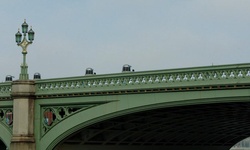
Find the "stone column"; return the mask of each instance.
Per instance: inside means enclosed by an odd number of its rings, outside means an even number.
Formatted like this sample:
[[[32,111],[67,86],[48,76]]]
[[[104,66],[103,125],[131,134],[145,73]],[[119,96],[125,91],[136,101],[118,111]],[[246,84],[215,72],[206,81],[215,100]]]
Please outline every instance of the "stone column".
[[[34,126],[34,101],[35,89],[35,85],[33,80],[16,80],[18,81],[13,81],[12,86],[13,107],[13,136],[11,140],[10,149],[11,150],[35,150]]]

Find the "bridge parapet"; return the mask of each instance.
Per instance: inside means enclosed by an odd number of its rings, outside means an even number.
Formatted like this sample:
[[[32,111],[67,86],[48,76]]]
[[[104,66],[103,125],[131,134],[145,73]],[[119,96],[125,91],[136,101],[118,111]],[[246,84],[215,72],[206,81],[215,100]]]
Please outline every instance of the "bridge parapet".
[[[162,70],[148,71],[138,72],[131,72],[112,74],[87,76],[77,77],[63,78],[53,79],[37,80],[35,84],[36,88],[36,94],[37,98],[59,97],[76,96],[88,96],[92,95],[115,94],[147,92],[152,92],[188,90],[213,89],[216,88],[230,88],[230,87],[234,88],[238,86],[241,88],[245,86],[249,85],[250,69],[250,63],[246,64],[240,64],[228,65],[212,66],[189,68],[174,69]]]
[[[0,83],[0,100],[9,100],[11,96],[11,82],[2,82],[4,83]]]

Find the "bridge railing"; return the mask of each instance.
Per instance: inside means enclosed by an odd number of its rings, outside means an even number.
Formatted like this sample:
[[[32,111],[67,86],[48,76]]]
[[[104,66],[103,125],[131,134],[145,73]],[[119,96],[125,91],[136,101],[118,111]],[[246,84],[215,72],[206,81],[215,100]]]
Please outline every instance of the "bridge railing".
[[[173,88],[203,86],[209,86],[228,85],[237,84],[250,83],[250,64],[236,64],[232,65],[209,66],[205,67],[185,68],[178,69],[158,70],[153,71],[133,72],[129,72],[113,74],[99,75],[90,75],[86,76],[65,78],[50,79],[36,80],[36,95],[42,95],[55,94],[59,95],[61,94],[84,93],[88,93],[89,95],[97,93],[106,92],[133,91],[140,90],[169,88]]]
[[[1,83],[0,84],[0,99],[4,99],[10,97],[11,93],[11,82],[3,82]]]
[[[172,88],[190,88],[200,86],[220,86],[227,85],[246,84],[244,83],[250,84],[250,64],[238,64],[228,65],[212,66],[189,68],[172,69],[162,70],[149,71],[137,72],[129,72],[113,74],[99,75],[85,76],[65,78],[48,79],[36,80],[35,84],[36,88],[36,96],[51,95],[69,94],[80,93],[88,93],[89,95],[97,93],[106,92],[134,91],[140,90],[156,89],[160,89],[165,88],[166,90]],[[0,84],[0,99],[10,98],[11,92],[11,82],[4,82]]]

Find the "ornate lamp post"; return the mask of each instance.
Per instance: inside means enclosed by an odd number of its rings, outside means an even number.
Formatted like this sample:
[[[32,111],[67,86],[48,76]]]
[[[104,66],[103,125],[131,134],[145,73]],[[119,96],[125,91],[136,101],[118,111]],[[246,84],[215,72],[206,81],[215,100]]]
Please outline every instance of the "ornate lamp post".
[[[32,43],[34,39],[34,34],[36,33],[32,30],[32,26],[28,32],[28,24],[27,25],[26,20],[24,20],[24,23],[22,25],[22,32],[24,37],[23,38],[22,40],[22,33],[21,35],[19,28],[18,31],[15,35],[17,44],[17,45],[22,47],[23,61],[23,63],[21,65],[21,72],[19,76],[19,80],[27,80],[29,79],[28,70],[28,64],[27,66],[26,62],[27,46]],[[26,35],[28,33],[28,39],[27,41]]]

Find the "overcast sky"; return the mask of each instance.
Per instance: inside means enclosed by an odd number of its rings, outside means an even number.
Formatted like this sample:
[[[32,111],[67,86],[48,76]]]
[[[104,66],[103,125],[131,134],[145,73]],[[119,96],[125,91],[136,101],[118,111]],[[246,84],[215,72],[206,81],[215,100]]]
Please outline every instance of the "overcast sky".
[[[25,19],[35,32],[35,39],[33,44],[28,47],[27,61],[29,68],[29,74],[32,79],[35,72],[40,72],[43,78],[51,78],[77,76],[84,75],[86,67],[92,67],[97,74],[120,73],[124,64],[130,64],[135,71],[153,70],[164,69],[189,67],[244,63],[248,63],[250,59],[250,0],[66,0],[55,1],[47,0],[34,1],[22,0],[0,1],[0,49],[0,81],[4,81],[6,75],[13,75],[17,80],[20,72],[20,65],[22,61],[21,47],[18,47],[15,42],[15,34],[18,30]]]

